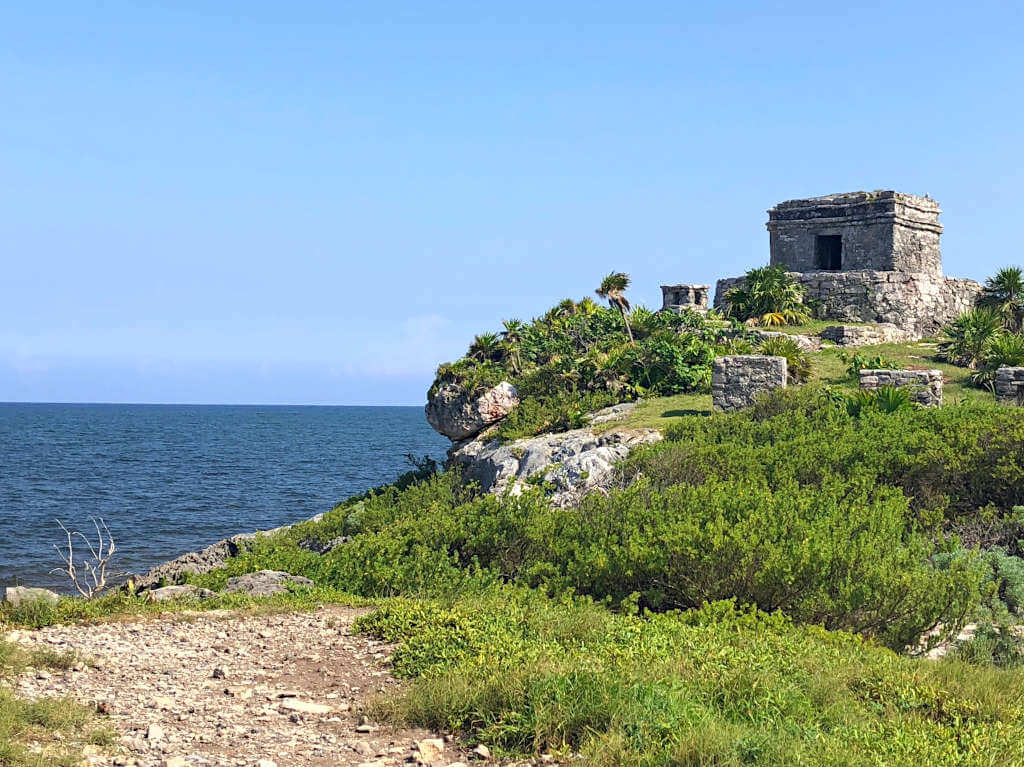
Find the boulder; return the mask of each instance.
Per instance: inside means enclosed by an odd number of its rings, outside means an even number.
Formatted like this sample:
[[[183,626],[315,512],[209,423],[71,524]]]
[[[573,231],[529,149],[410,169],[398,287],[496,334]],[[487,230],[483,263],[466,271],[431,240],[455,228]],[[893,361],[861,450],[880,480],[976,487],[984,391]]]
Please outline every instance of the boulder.
[[[619,427],[599,433],[587,428],[523,439],[504,444],[494,440],[475,440],[459,446],[450,453],[449,465],[462,467],[464,478],[477,481],[484,491],[496,494],[506,492],[519,493],[534,482],[544,483],[551,490],[550,503],[558,507],[572,506],[588,493],[609,486],[614,476],[614,465],[638,446],[659,441],[663,438],[657,429],[635,429]]]
[[[149,600],[159,602],[188,597],[197,597],[203,599],[209,598],[215,596],[215,592],[202,588],[198,588],[193,585],[174,585],[150,590],[147,592]]]
[[[241,593],[256,597],[270,596],[287,592],[289,584],[305,587],[311,587],[315,584],[309,579],[299,576],[292,575],[282,571],[263,570],[253,573],[230,578],[222,593]]]
[[[425,411],[427,421],[436,431],[454,441],[461,441],[478,434],[486,428],[506,417],[519,403],[516,387],[507,382],[503,382],[476,397],[472,397],[456,384],[442,384],[428,401]]]
[[[18,586],[6,587],[4,601],[16,607],[24,603],[35,601],[44,601],[53,604],[59,600],[59,594],[44,588],[38,588]]]

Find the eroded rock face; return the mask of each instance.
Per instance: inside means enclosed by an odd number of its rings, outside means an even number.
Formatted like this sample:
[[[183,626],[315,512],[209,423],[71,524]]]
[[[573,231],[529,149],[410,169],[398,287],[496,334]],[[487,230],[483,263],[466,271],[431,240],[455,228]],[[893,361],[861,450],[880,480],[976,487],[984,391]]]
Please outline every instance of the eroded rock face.
[[[495,440],[476,440],[457,447],[450,454],[450,465],[462,467],[465,479],[478,481],[485,492],[495,493],[510,492],[516,495],[528,487],[531,481],[541,481],[555,486],[549,501],[556,507],[575,505],[586,493],[609,486],[614,475],[614,464],[623,459],[636,447],[660,441],[663,437],[657,429],[632,429],[620,428],[597,434],[593,429],[582,429],[518,440],[504,445]]]
[[[461,441],[477,435],[486,428],[507,416],[511,410],[519,404],[518,394],[514,386],[507,382],[502,382],[478,397],[472,398],[460,387],[454,384],[443,384],[429,400],[425,409],[427,421],[436,431],[454,441]]]

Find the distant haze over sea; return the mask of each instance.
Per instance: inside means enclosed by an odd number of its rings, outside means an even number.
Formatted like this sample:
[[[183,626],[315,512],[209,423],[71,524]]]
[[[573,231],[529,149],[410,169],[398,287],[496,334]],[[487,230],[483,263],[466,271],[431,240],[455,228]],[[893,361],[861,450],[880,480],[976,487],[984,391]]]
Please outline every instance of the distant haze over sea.
[[[59,518],[70,528],[90,532],[90,516],[104,517],[119,546],[116,569],[139,572],[186,551],[198,549],[227,536],[302,520],[327,510],[340,500],[389,481],[412,467],[404,455],[443,457],[449,443],[428,427],[421,407],[346,407],[45,404],[0,404],[0,586],[19,584],[68,589],[67,577],[48,572],[60,564],[52,545],[63,539],[55,520]]]

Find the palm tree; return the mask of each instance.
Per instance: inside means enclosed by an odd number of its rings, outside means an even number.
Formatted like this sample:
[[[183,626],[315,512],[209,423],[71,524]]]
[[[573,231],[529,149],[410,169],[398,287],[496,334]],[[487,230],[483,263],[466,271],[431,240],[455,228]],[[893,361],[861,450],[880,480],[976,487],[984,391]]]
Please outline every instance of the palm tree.
[[[523,340],[523,333],[526,327],[525,323],[517,319],[512,319],[503,321],[504,330],[502,333],[504,343],[509,353],[512,366],[512,372],[517,373],[521,370],[522,363],[521,358],[521,348]]]
[[[993,307],[1003,316],[1006,329],[1013,331],[1020,329],[1024,315],[1024,273],[1020,267],[1003,267],[992,277],[986,278],[983,293],[978,302],[979,305]]]
[[[634,340],[627,313],[630,309],[630,304],[624,295],[625,290],[629,287],[630,278],[627,274],[620,272],[613,272],[604,278],[596,293],[599,297],[607,299],[610,306],[620,311],[631,345]]]
[[[469,348],[468,356],[475,359],[483,361],[500,361],[504,355],[504,350],[501,345],[500,340],[498,335],[493,333],[484,333],[476,336]]]

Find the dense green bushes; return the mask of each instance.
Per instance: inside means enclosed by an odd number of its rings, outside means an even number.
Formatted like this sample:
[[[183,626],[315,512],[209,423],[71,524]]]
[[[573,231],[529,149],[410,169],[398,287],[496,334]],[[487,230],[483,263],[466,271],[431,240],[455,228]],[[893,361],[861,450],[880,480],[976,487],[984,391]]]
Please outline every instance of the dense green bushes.
[[[1019,672],[995,672],[952,662],[924,665],[871,646],[848,634],[792,625],[786,618],[736,609],[731,603],[716,603],[694,612],[642,618],[609,612],[580,600],[551,600],[523,590],[487,589],[451,603],[396,600],[361,621],[361,628],[400,645],[393,660],[398,674],[416,679],[400,700],[384,703],[385,710],[408,722],[464,732],[502,750],[534,752],[579,752],[585,765],[665,767],[672,765],[808,765],[913,767],[1020,763],[1024,758],[1024,676]]]
[[[641,397],[710,390],[711,363],[716,355],[731,351],[736,344],[721,333],[727,323],[695,313],[652,312],[640,306],[629,312],[624,297],[615,299],[612,307],[603,307],[587,298],[577,302],[567,299],[542,316],[526,323],[516,320],[505,321],[503,334],[479,334],[463,359],[439,366],[431,394],[442,384],[453,383],[475,394],[506,379],[516,385],[521,401],[519,412],[502,427],[501,436],[507,439],[582,425],[581,414],[608,405]]]
[[[625,489],[588,497],[579,509],[550,510],[539,491],[509,498],[474,497],[449,473],[401,491],[391,489],[333,511],[318,525],[303,525],[231,562],[233,573],[265,567],[303,573],[320,584],[365,596],[453,593],[480,582],[509,581],[541,588],[551,594],[583,593],[616,605],[635,599],[645,609],[691,608],[727,597],[770,611],[782,610],[797,620],[856,631],[899,648],[941,620],[951,630],[981,601],[984,569],[957,548],[956,535],[972,545],[1004,544],[1015,554],[1022,528],[1011,507],[1024,503],[1024,413],[997,408],[954,407],[893,413],[865,412],[855,419],[820,391],[804,390],[768,399],[748,413],[684,420],[664,443],[637,453],[622,467]],[[298,547],[304,537],[330,538],[349,536],[349,542],[322,557]],[[935,565],[936,554],[944,554],[942,568]]]
[[[741,283],[728,290],[724,298],[728,315],[751,324],[770,326],[802,323],[810,319],[810,308],[804,301],[805,288],[783,268],[778,266],[767,266],[749,270]]]

